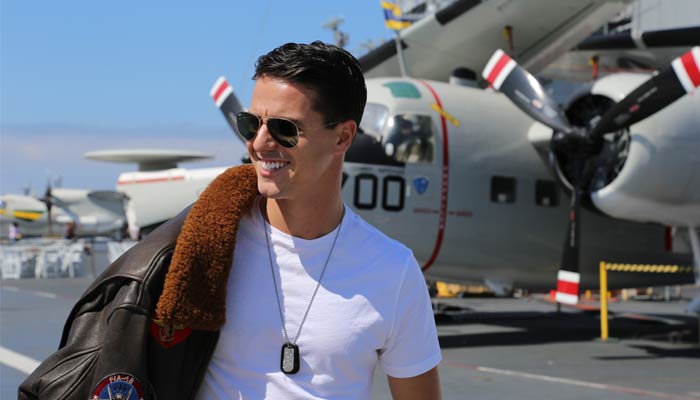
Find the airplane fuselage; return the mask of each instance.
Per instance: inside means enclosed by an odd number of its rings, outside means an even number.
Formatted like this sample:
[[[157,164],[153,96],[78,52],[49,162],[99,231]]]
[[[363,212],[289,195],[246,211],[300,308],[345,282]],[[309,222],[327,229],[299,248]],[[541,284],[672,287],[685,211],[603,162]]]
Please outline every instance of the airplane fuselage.
[[[347,178],[343,187],[344,198],[366,219],[413,249],[428,276],[444,280],[481,282],[485,279],[498,286],[513,287],[550,288],[559,267],[570,198],[561,191],[551,172],[526,136],[534,121],[517,109],[503,96],[493,92],[439,83],[395,78],[370,80],[368,102],[387,105],[389,118],[400,115],[415,119],[423,115],[432,121],[434,155],[421,160],[408,158],[403,166],[346,163]],[[639,263],[665,263],[680,262],[689,265],[689,257],[672,253],[666,248],[664,226],[623,221],[585,210],[582,226],[582,285],[597,286],[597,268],[600,261]],[[403,92],[397,90],[397,85],[410,85],[413,89],[411,99]]]
[[[488,282],[492,287],[552,289],[559,266],[570,201],[528,137],[531,130],[544,128],[519,110],[503,95],[487,90],[402,78],[367,79],[368,103],[358,136],[346,156],[342,190],[344,201],[368,221],[412,249],[429,278],[460,282]],[[673,253],[668,247],[663,225],[622,221],[587,209],[582,215],[581,287],[596,287],[599,261],[690,265],[690,255]],[[121,174],[117,189],[126,192],[131,199],[127,217],[135,218],[141,227],[162,222],[193,201],[212,179],[221,172],[224,168],[200,170],[175,169],[157,172]],[[611,276],[611,287],[662,284],[666,277],[654,276]]]

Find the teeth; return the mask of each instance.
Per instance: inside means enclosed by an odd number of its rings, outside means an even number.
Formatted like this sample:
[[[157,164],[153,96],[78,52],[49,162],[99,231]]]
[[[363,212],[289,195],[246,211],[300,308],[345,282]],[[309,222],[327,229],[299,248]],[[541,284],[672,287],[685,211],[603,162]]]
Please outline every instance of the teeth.
[[[286,163],[280,162],[270,162],[260,161],[262,167],[267,170],[275,170],[281,168],[286,165]]]

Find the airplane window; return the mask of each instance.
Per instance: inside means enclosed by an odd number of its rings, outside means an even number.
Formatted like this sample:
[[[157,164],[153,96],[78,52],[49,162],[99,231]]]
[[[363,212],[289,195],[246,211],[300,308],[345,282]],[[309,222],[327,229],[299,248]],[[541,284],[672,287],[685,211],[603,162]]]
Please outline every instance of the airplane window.
[[[382,134],[381,134],[386,124],[389,111],[385,105],[374,103],[367,103],[364,110],[362,119],[360,123],[360,126],[364,133],[374,136],[379,141],[381,140]]]
[[[516,198],[516,178],[500,176],[493,176],[491,179],[491,202],[506,204],[509,203],[514,203]]]
[[[389,156],[400,162],[411,163],[431,163],[434,159],[434,145],[435,141],[430,116],[412,114],[408,113],[397,115],[387,121],[387,128],[382,143],[385,153]]]
[[[555,182],[546,180],[537,180],[535,193],[536,197],[535,199],[537,205],[547,207],[554,207],[558,206],[559,202],[559,192]]]

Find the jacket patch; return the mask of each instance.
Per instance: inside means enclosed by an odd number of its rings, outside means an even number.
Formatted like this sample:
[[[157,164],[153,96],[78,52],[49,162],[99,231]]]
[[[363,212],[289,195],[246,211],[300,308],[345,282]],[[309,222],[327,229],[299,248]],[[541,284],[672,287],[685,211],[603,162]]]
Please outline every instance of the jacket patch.
[[[97,385],[89,400],[100,400],[104,399],[114,400],[118,399],[123,400],[144,400],[144,392],[141,384],[134,376],[124,373],[115,373],[103,378]]]
[[[189,337],[192,332],[192,329],[163,323],[161,320],[156,319],[152,319],[149,330],[152,337],[162,346],[167,349],[182,342]]]

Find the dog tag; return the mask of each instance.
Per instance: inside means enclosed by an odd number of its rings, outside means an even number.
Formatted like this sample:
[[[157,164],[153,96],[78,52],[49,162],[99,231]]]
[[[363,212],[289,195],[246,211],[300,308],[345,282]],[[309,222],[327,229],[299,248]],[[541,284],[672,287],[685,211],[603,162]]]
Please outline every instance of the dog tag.
[[[286,343],[282,346],[281,357],[281,370],[286,374],[294,374],[298,372],[300,367],[299,352],[299,348],[294,344],[290,343]]]

